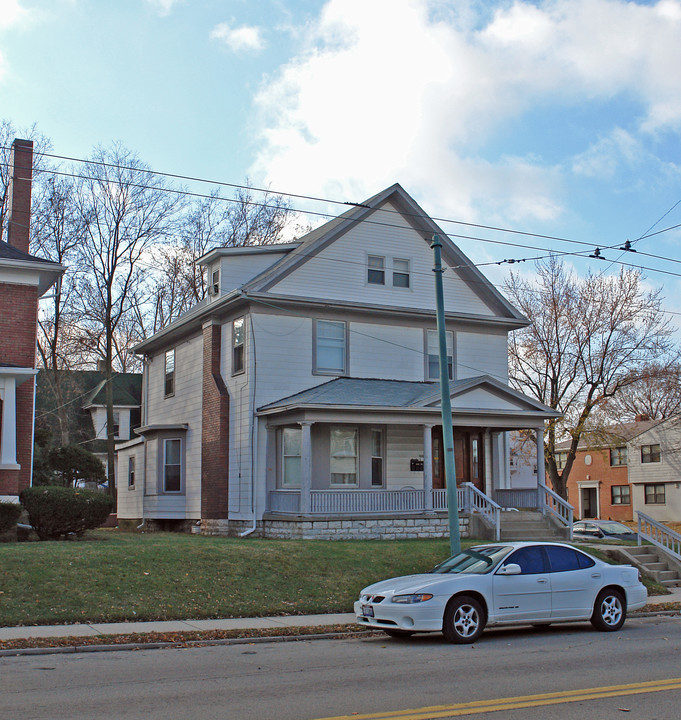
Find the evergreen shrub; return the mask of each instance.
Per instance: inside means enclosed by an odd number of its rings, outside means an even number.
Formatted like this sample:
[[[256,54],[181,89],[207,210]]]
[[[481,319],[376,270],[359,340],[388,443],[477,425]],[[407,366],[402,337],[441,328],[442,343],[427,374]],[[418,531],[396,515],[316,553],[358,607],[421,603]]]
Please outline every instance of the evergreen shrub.
[[[28,513],[30,523],[40,540],[58,539],[73,533],[80,538],[86,530],[98,527],[106,521],[113,507],[113,499],[108,495],[100,491],[67,488],[55,486],[35,486],[25,489],[20,495],[21,503]]]
[[[0,502],[0,534],[7,532],[15,527],[21,513],[22,508],[19,504],[6,502]]]

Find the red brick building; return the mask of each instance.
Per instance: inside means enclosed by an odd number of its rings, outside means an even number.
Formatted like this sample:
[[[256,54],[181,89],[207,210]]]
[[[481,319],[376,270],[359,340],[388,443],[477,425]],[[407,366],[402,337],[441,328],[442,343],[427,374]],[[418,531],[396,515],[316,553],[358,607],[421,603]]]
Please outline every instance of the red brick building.
[[[34,417],[34,400],[38,306],[39,298],[54,284],[65,270],[61,265],[29,255],[33,151],[32,141],[15,140],[12,146],[10,160],[7,217],[7,242],[0,241],[0,500],[15,500],[20,491],[31,484]]]
[[[568,501],[574,506],[575,518],[594,518],[627,521],[633,521],[632,493],[629,481],[627,443],[637,436],[660,423],[660,420],[650,420],[643,416],[638,416],[635,422],[618,424],[610,427],[605,431],[583,435],[567,483]],[[560,470],[564,463],[569,445],[569,440],[556,446],[556,459]]]

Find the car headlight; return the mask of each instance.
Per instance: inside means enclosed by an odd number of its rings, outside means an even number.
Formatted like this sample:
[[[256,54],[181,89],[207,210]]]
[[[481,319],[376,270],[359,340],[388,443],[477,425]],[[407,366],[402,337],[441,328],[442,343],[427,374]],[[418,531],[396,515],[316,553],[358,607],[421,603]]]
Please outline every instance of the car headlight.
[[[399,595],[393,596],[391,602],[396,603],[402,603],[407,604],[418,603],[426,601],[432,599],[433,595],[431,594],[407,594],[403,595]]]

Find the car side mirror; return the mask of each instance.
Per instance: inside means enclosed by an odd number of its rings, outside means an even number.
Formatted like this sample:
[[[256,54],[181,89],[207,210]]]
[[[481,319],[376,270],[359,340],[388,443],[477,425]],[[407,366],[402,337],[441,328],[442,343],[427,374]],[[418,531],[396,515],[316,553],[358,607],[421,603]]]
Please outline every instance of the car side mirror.
[[[521,568],[518,564],[514,563],[509,563],[499,568],[497,572],[498,575],[517,575],[522,573]]]

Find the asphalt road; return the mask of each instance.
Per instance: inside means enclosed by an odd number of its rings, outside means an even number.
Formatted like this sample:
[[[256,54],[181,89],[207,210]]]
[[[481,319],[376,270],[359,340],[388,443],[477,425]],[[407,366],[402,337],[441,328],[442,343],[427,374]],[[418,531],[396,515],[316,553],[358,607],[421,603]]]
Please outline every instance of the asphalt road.
[[[681,715],[681,617],[655,617],[629,620],[620,633],[597,633],[587,624],[559,626],[540,630],[527,628],[487,631],[475,646],[453,646],[434,635],[395,641],[386,637],[205,647],[197,648],[0,658],[0,717],[9,719],[92,720],[111,718],[230,720],[308,720],[341,716],[359,720],[374,712],[373,720],[427,720],[462,716],[534,720],[609,719],[677,720]]]

